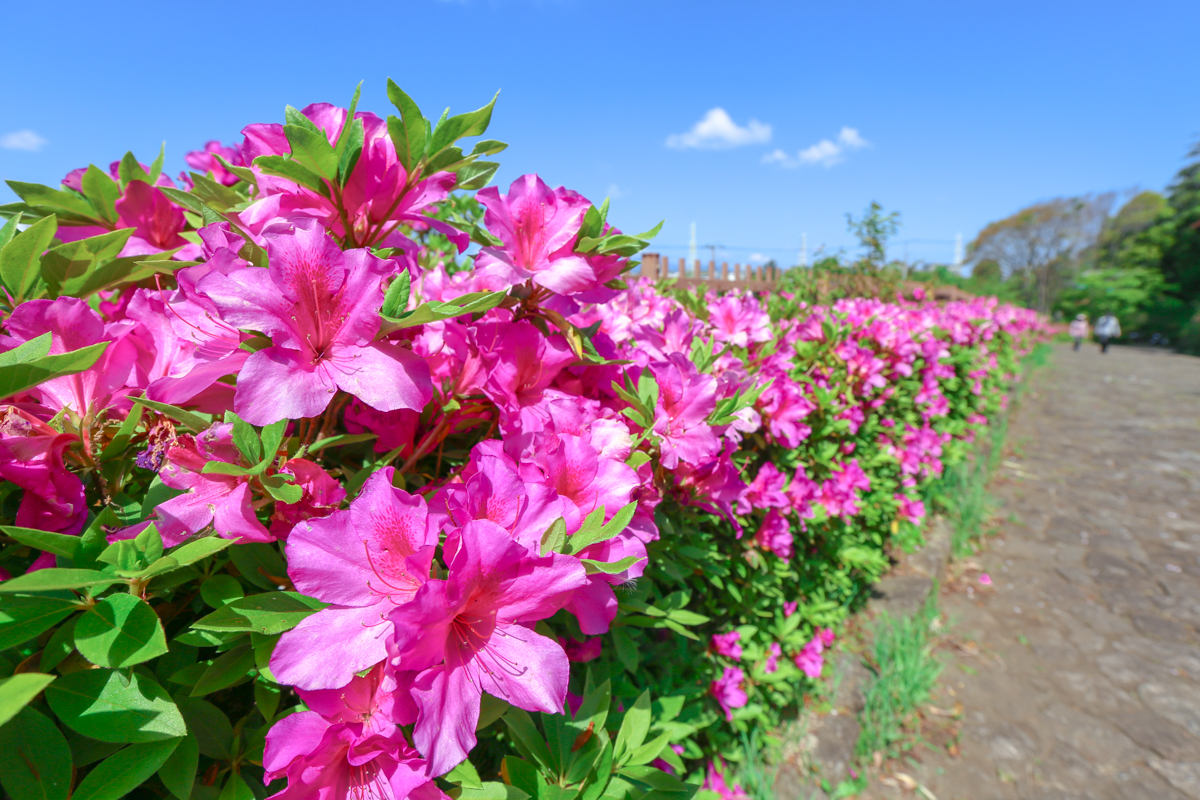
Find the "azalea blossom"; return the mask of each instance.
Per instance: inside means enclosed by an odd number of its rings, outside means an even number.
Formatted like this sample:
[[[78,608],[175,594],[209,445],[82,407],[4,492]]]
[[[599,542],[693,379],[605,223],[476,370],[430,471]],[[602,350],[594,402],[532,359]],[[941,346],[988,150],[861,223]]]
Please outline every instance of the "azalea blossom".
[[[270,267],[266,270],[245,266],[226,275],[214,272],[201,279],[196,288],[213,302],[224,321],[234,327],[258,331],[272,337],[272,345],[249,356],[239,375],[233,410],[254,425],[267,425],[279,420],[319,416],[326,408],[339,388],[379,411],[423,408],[433,393],[427,365],[411,351],[395,344],[374,340],[380,324],[379,309],[383,299],[382,280],[396,270],[395,264],[377,258],[364,249],[343,252],[316,221],[298,219],[292,226],[265,231]]]
[[[560,713],[565,699],[570,664],[560,644],[532,631],[532,623],[550,616],[567,603],[573,592],[585,584],[587,575],[577,560],[557,554],[537,558],[493,522],[475,519],[456,532],[447,543],[449,572],[445,580],[430,580],[423,584],[410,602],[395,609],[389,617],[396,626],[393,665],[403,670],[420,670],[411,693],[420,711],[412,739],[429,763],[430,774],[441,775],[462,760],[474,745],[481,695],[485,691],[525,710]]]
[[[708,692],[714,697],[724,713],[727,721],[732,721],[733,717],[732,710],[744,707],[748,701],[748,696],[744,688],[744,674],[741,669],[733,667],[726,667],[721,677],[711,682]]]

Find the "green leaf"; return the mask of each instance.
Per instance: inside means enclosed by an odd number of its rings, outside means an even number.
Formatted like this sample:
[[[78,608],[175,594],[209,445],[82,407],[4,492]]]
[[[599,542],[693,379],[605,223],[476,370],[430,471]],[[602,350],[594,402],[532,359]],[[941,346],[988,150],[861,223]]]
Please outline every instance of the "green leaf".
[[[153,184],[153,180],[150,176],[142,167],[132,152],[127,152],[120,161],[118,167],[118,173],[122,189],[127,188],[130,183],[136,180],[144,182],[149,184]]]
[[[484,156],[493,155],[507,149],[508,145],[497,140],[483,140],[476,143],[470,154],[472,156]]]
[[[637,699],[632,707],[626,712],[615,742],[615,757],[618,763],[625,763],[630,755],[642,745],[651,723],[651,700],[649,690],[645,690]]]
[[[269,723],[273,722],[281,700],[282,693],[280,687],[262,677],[260,669],[260,675],[254,684],[254,690],[255,704],[264,718]]]
[[[647,766],[629,766],[619,770],[617,774],[650,787],[660,792],[676,794],[685,794],[689,792],[689,787],[677,778],[661,770]]]
[[[560,517],[553,522],[546,530],[541,539],[540,554],[545,556],[553,552],[561,552],[567,539],[567,532],[564,518]]]
[[[476,191],[487,185],[500,167],[500,163],[485,161],[475,161],[465,165],[456,171],[457,179],[455,186],[456,189],[467,191]]]
[[[226,631],[245,631],[266,634],[282,633],[296,626],[301,621],[327,605],[315,599],[293,592],[269,592],[249,596],[230,603],[192,624],[193,629],[221,632]]]
[[[74,629],[77,618],[68,620],[54,631],[43,649],[39,665],[40,669],[44,672],[48,672],[54,669],[68,656],[75,650],[74,643]]]
[[[78,609],[78,604],[74,601],[53,597],[22,595],[6,597],[0,605],[0,651],[23,643],[29,640],[52,627]]]
[[[263,456],[262,445],[259,434],[250,423],[246,422],[231,412],[226,416],[225,421],[229,422],[232,416],[232,439],[239,452],[244,456],[247,463],[256,464],[261,461]]]
[[[589,559],[579,559],[585,568],[586,574],[617,574],[623,572],[636,563],[645,559],[641,557],[632,556],[628,556],[616,562],[605,562]]]
[[[347,109],[346,120],[348,122],[355,119],[357,105],[360,99],[362,82],[360,81],[352,95],[352,99]],[[343,124],[342,128],[334,145],[335,152],[340,156],[347,146],[347,138],[349,134],[349,125]]]
[[[218,574],[210,577],[202,584],[200,590],[201,597],[211,608],[220,608],[229,603],[243,598],[245,593],[240,582],[232,576],[227,574]]]
[[[133,227],[119,230],[66,243],[50,249],[42,256],[40,273],[52,296],[63,294],[64,284],[73,279],[81,279],[99,266],[117,258],[134,231]]]
[[[447,781],[459,785],[465,788],[483,789],[483,784],[476,769],[469,760],[464,760],[450,771],[442,777]]]
[[[637,509],[637,501],[628,504],[618,511],[608,523],[595,527],[588,525],[586,520],[584,526],[567,540],[565,552],[569,554],[577,553],[589,546],[596,543],[609,540],[617,536],[627,528]],[[588,520],[592,519],[590,514]]]
[[[556,772],[559,766],[555,761],[548,746],[537,729],[531,717],[526,711],[513,706],[505,713],[503,720],[523,754],[533,759],[541,767],[548,772]]]
[[[327,197],[329,193],[328,185],[315,173],[303,165],[284,156],[270,155],[256,157],[253,164],[268,174],[284,178],[298,184],[314,190]]]
[[[50,706],[62,722],[80,734],[105,742],[138,743],[170,739],[186,735],[186,726],[178,708],[160,684],[136,671],[120,672],[103,668],[73,672],[60,678],[47,688],[46,696]]]
[[[299,503],[303,497],[303,487],[291,482],[291,476],[284,474],[278,473],[273,475],[262,478],[261,482],[265,490],[278,502],[289,504]]]
[[[285,562],[274,547],[265,543],[245,543],[229,549],[230,557],[243,578],[259,588],[274,590],[278,588],[278,582],[286,577],[287,569]]]
[[[471,313],[481,313],[499,306],[508,295],[504,292],[477,292],[463,295],[451,301],[423,304],[413,311],[394,317],[385,317],[385,323],[381,328],[381,333],[412,327],[430,322],[439,321]]]
[[[245,167],[233,165],[218,153],[213,153],[214,158],[220,163],[222,167],[242,180],[253,185],[257,185],[257,177],[253,170]]]
[[[149,183],[154,184],[160,177],[165,159],[165,141],[160,144],[160,152],[152,164],[149,173]]]
[[[0,681],[0,725],[5,724],[15,716],[51,683],[57,676],[38,673],[27,672],[18,674]]]
[[[72,800],[117,800],[124,797],[152,776],[170,757],[182,740],[178,738],[130,745],[110,756],[95,767],[86,775],[72,794]]]
[[[7,397],[34,387],[53,378],[79,373],[91,367],[100,357],[111,343],[106,341],[66,353],[51,355],[28,362],[0,367],[0,397]]]
[[[18,302],[24,300],[41,275],[41,258],[54,238],[58,224],[57,217],[52,214],[31,225],[6,244],[0,251],[0,280]]]
[[[72,761],[70,747],[58,727],[44,715],[32,708],[24,707],[14,718],[0,728],[0,782],[11,800],[67,800],[72,778]]]
[[[286,124],[283,129],[291,147],[291,160],[295,163],[302,165],[326,180],[334,180],[337,175],[338,159],[324,131],[314,125],[302,115],[298,115],[309,124]]]
[[[0,228],[0,250],[10,242],[16,235],[23,216],[21,212],[17,212],[10,217]]]
[[[89,165],[81,180],[82,192],[99,215],[104,220],[114,227],[119,219],[114,203],[121,197],[121,186],[105,172],[94,165]]]
[[[190,734],[194,737],[199,747],[199,752],[208,757],[220,760],[230,760],[235,735],[233,727],[227,715],[220,709],[208,701],[197,697],[190,697],[181,693],[175,697],[180,710],[184,717]]]
[[[29,363],[47,356],[52,345],[53,335],[47,332],[25,342],[13,349],[0,354],[0,367]]]
[[[78,536],[73,536],[32,529],[9,526],[0,526],[0,530],[20,543],[67,558],[73,557],[80,540]]]
[[[191,691],[192,697],[198,697],[230,687],[247,676],[254,665],[254,654],[250,644],[235,647],[216,658],[203,673]]]
[[[282,443],[289,420],[284,419],[262,428],[261,433],[261,439],[263,451],[263,461],[258,466],[269,465],[274,462]]]
[[[190,736],[184,738],[159,769],[157,775],[167,789],[179,800],[190,800],[199,764],[198,744],[195,738]]]
[[[364,126],[362,120],[349,117],[347,124],[343,126],[343,134],[348,129],[350,134],[344,137],[344,148],[339,151],[336,171],[338,184],[345,187],[361,155],[364,145]],[[339,146],[343,145],[340,140]]]
[[[389,286],[382,305],[381,314],[386,317],[398,317],[406,311],[411,289],[411,274],[405,269],[393,280]]]
[[[145,406],[181,423],[194,432],[202,432],[211,426],[211,422],[196,414],[165,403],[161,403],[144,398],[130,398],[134,403]]]
[[[485,782],[477,789],[464,786],[457,800],[529,800],[530,795],[517,787],[499,782]]]
[[[105,597],[81,616],[76,624],[75,645],[81,654],[95,665],[115,668],[129,667],[166,653],[168,649],[164,633],[158,617],[148,603],[128,593],[118,593]]]
[[[389,135],[393,142],[398,159],[409,175],[425,154],[428,134],[428,124],[416,103],[389,77],[387,84],[387,93],[389,100],[399,111],[402,117],[388,116],[387,123]]]
[[[485,132],[490,122],[493,108],[499,93],[498,91],[491,101],[480,109],[440,121],[433,133],[428,150],[431,156],[436,154],[460,139],[471,136],[477,136]]]
[[[251,469],[237,464],[233,464],[221,461],[213,460],[205,463],[202,469],[202,474],[216,474],[236,476],[243,476],[251,474]]]
[[[217,800],[255,800],[254,793],[241,775],[235,772],[231,772]]]
[[[176,548],[170,552],[169,557],[175,559],[179,566],[186,566],[221,551],[234,544],[236,540],[223,539],[215,536],[207,537],[190,541]]]
[[[121,582],[121,579],[99,571],[67,568],[47,568],[23,575],[0,584],[0,593],[47,591],[105,586]]]
[[[307,452],[311,454],[326,448],[331,447],[345,446],[365,442],[372,441],[378,438],[378,435],[373,433],[365,433],[361,434],[342,434],[318,440],[307,448]]]
[[[59,190],[40,184],[32,184],[9,180],[5,183],[26,203],[48,213],[53,212],[60,217],[64,216],[63,211],[68,216],[73,217],[80,221],[91,221],[97,218],[97,212],[84,197],[71,191]]]

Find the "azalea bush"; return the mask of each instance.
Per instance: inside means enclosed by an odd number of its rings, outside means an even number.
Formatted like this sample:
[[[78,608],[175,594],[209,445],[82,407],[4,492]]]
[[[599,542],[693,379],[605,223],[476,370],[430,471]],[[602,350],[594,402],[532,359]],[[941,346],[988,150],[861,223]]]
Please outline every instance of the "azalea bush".
[[[1002,405],[1018,358],[1042,332],[1035,315],[988,300],[951,304],[847,299],[825,308],[780,295],[686,293],[636,277],[636,257],[655,232],[629,236],[608,222],[608,207],[530,175],[486,189],[504,143],[483,139],[493,105],[433,122],[390,80],[391,116],[321,104],[287,109],[284,124],[250,124],[237,146],[209,142],[176,180],[129,154],[109,167],[73,170],[59,188],[9,181],[21,201],[0,207],[0,281],[5,289],[0,320],[0,569],[0,781],[12,798],[394,798],[686,800],[698,791],[737,794],[723,774],[745,731],[774,724],[802,704],[842,621],[887,566],[889,548],[919,543],[923,487]]]

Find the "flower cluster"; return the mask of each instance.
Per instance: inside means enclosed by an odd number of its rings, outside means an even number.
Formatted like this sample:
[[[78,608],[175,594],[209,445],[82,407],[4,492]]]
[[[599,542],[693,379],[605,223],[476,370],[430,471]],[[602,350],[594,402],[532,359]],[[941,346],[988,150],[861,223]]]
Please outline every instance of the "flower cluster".
[[[523,714],[592,713],[593,677],[611,680],[616,704],[631,705],[644,687],[700,707],[651,758],[674,772],[720,751],[719,724],[745,724],[753,695],[784,706],[820,672],[838,615],[880,570],[888,531],[914,530],[926,512],[919,489],[940,472],[948,452],[998,411],[999,393],[1040,325],[1033,314],[985,300],[945,304],[863,299],[769,313],[764,299],[744,292],[689,294],[635,277],[633,256],[648,243],[607,223],[607,208],[531,174],[478,192],[475,218],[447,218],[449,192],[478,190],[496,168],[477,159],[504,146],[487,140],[465,156],[454,140],[483,133],[491,107],[430,125],[395,84],[388,87],[401,115],[386,118],[323,104],[288,110],[286,124],[250,125],[236,147],[212,142],[185,158],[195,171],[174,182],[134,158],[70,173],[59,190],[25,191],[7,213],[38,220],[18,235],[15,222],[0,232],[0,245],[32,253],[28,275],[3,274],[7,296],[0,339],[0,511],[14,545],[3,554],[12,592],[77,590],[82,609],[109,602],[146,642],[129,656],[99,655],[80,624],[54,641],[108,671],[171,653],[156,677],[241,708],[236,747],[202,749],[202,770],[239,782],[259,764],[276,797],[436,797],[466,774],[463,765],[501,712],[521,740]],[[78,734],[105,739],[54,699],[49,709]],[[24,627],[20,646],[77,610],[72,605],[39,629]],[[601,726],[576,735],[572,752],[606,735]],[[706,652],[693,653],[694,629],[712,632]],[[467,269],[458,260],[472,238],[480,246]],[[302,705],[280,711],[283,690],[294,690]],[[194,700],[171,712],[196,725]],[[725,780],[709,766],[705,784],[719,792]],[[692,655],[652,660],[656,647]],[[105,593],[113,584],[128,588],[127,601]],[[177,708],[155,683],[156,702]]]

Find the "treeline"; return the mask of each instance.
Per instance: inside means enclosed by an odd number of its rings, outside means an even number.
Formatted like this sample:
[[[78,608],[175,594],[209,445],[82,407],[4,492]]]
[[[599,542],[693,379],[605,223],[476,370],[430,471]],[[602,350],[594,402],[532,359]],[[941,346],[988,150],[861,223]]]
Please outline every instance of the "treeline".
[[[1175,177],[1164,194],[1145,190],[1120,203],[1115,192],[1062,198],[1036,203],[984,228],[969,247],[970,276],[960,276],[943,267],[934,269],[929,277],[981,294],[992,294],[1065,320],[1083,312],[1092,322],[1107,312],[1118,316],[1128,340],[1171,345],[1188,352],[1200,352],[1200,143],[1189,154],[1188,163]]]

